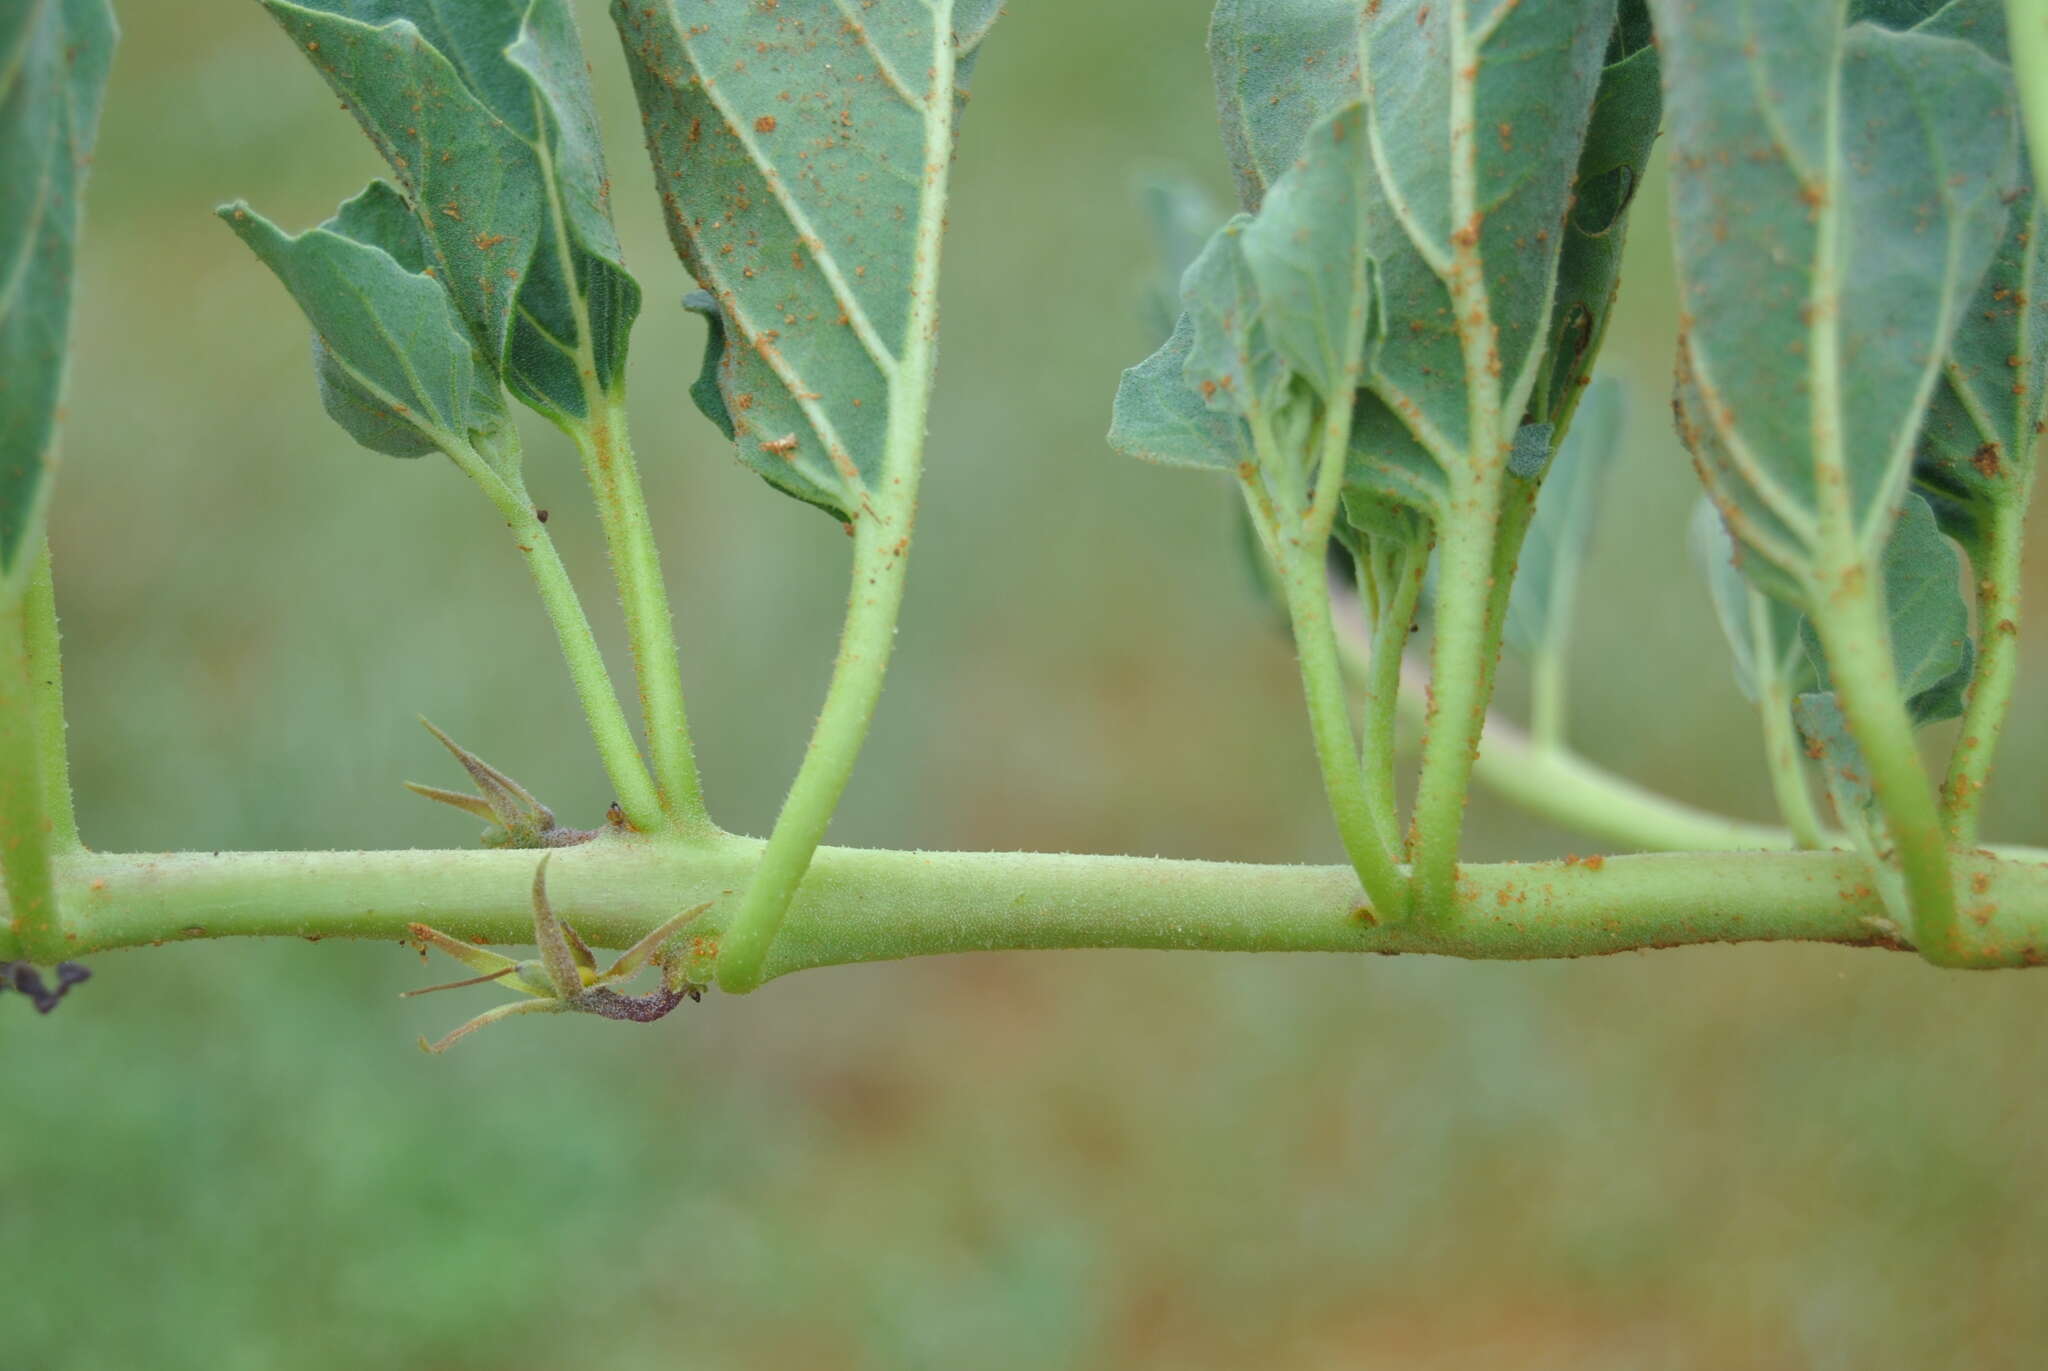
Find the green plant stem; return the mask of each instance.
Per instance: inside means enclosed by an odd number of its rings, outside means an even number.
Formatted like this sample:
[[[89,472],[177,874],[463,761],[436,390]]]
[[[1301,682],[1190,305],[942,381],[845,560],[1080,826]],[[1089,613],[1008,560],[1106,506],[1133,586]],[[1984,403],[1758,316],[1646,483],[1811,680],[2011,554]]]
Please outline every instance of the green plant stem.
[[[57,961],[65,948],[58,893],[53,872],[54,820],[46,805],[49,797],[43,772],[41,715],[29,645],[32,595],[0,592],[0,885],[7,892],[12,937],[21,955],[43,962]]]
[[[1979,626],[1978,653],[1959,737],[1951,756],[1942,790],[1948,834],[1954,845],[1968,847],[1977,840],[1983,790],[1988,782],[2002,728],[2013,697],[2019,662],[2018,643],[2026,494],[2023,490],[2008,502],[1998,504],[1972,558]]]
[[[1529,660],[1530,678],[1529,728],[1539,746],[1560,747],[1565,741],[1567,670],[1564,654],[1556,644],[1547,642]]]
[[[2036,187],[2048,187],[2048,0],[2007,0],[2008,44],[2014,67]]]
[[[875,710],[891,653],[906,577],[909,531],[907,514],[900,525],[867,512],[855,524],[854,568],[848,609],[834,671],[807,752],[741,903],[721,942],[716,971],[721,988],[742,994],[761,984],[765,959],[847,784]]]
[[[582,605],[557,551],[514,468],[509,474],[493,466],[471,449],[462,449],[449,454],[485,493],[513,533],[514,543],[525,560],[552,626],[597,748],[619,804],[631,825],[642,832],[661,832],[665,826],[662,808]]]
[[[1777,649],[1773,642],[1772,609],[1763,596],[1753,593],[1747,595],[1752,660],[1758,664],[1758,708],[1765,747],[1765,761],[1779,812],[1799,847],[1823,847],[1821,827],[1802,766],[1803,749],[1790,715],[1793,703],[1791,688],[1781,670],[1764,670],[1762,664],[1775,661]]]
[[[1350,706],[1332,623],[1322,540],[1305,547],[1291,544],[1277,537],[1282,550],[1281,574],[1292,624],[1311,728],[1326,794],[1347,855],[1352,860],[1374,919],[1397,918],[1403,906],[1401,878],[1381,838],[1350,718]]]
[[[614,397],[605,397],[589,422],[574,431],[586,477],[595,498],[615,579],[638,684],[649,754],[663,814],[672,828],[688,837],[705,837],[716,830],[707,815],[689,731],[674,628],[659,553],[632,451],[623,408]]]
[[[933,39],[923,112],[924,153],[912,274],[902,347],[889,374],[889,413],[879,482],[866,488],[853,517],[854,553],[848,609],[831,681],[807,751],[736,914],[722,939],[715,971],[720,988],[744,994],[762,983],[764,963],[853,770],[884,684],[902,600],[922,469],[938,328],[940,265],[953,143],[956,54],[949,3],[934,5]]]
[[[1496,584],[1497,483],[1474,481],[1455,497],[1465,505],[1442,525],[1431,672],[1420,775],[1411,821],[1412,917],[1428,920],[1450,918],[1455,912],[1454,891],[1466,796],[1486,716],[1490,680],[1489,623]]]
[[[1914,940],[1928,959],[1940,965],[1958,965],[1970,960],[1970,951],[1961,944],[1946,836],[1930,781],[1915,746],[1912,727],[1896,679],[1884,611],[1878,599],[1876,568],[1854,566],[1822,583],[1833,588],[1809,592],[1810,616],[1825,648],[1832,683],[1851,732],[1863,754],[1869,780],[1894,845],[1914,923]]]
[[[1429,561],[1426,544],[1391,559],[1391,584],[1380,586],[1382,604],[1372,625],[1369,654],[1357,671],[1363,682],[1363,720],[1360,752],[1369,805],[1384,825],[1380,835],[1390,854],[1405,855],[1405,845],[1400,832],[1396,775],[1397,725],[1401,709],[1402,665]]]
[[[63,852],[80,846],[70,781],[60,645],[50,549],[46,541],[33,569],[27,592],[25,634],[30,687],[35,703],[35,721],[39,766],[44,792],[43,808],[50,821],[53,848]]]
[[[1052,854],[887,852],[823,847],[763,971],[770,978],[813,967],[975,951],[1088,948],[1425,953],[1491,960],[1571,957],[1704,943],[1806,941],[1889,948],[1902,945],[1858,858],[1838,852],[1611,857],[1603,861],[1473,864],[1462,868],[1455,918],[1427,923],[1369,923],[1354,916],[1359,887],[1349,866],[1293,867]],[[69,854],[57,862],[75,940],[72,955],[189,939],[252,936],[404,940],[417,920],[467,940],[508,944],[532,939],[533,853],[468,850],[306,853]],[[758,840],[719,837],[701,846],[600,841],[556,853],[549,870],[550,905],[594,946],[624,948],[690,904],[716,899],[744,881],[762,854]],[[1993,908],[1985,931],[2001,965],[2048,961],[2048,865],[1963,855],[1957,863]]]

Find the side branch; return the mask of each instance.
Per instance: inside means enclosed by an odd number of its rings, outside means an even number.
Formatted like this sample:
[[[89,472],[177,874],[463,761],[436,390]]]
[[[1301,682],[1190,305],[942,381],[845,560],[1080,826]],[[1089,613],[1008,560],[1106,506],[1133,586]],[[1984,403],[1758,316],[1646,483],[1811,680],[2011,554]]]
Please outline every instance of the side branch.
[[[1527,864],[1469,864],[1460,868],[1454,918],[1371,925],[1356,916],[1363,894],[1349,866],[1297,867],[1027,853],[917,853],[821,847],[767,959],[767,978],[815,967],[977,951],[1086,948],[1423,953],[1478,959],[1561,958],[1710,943],[1800,941],[1900,949],[1906,946],[1856,854],[1835,852],[1649,855]],[[459,938],[511,944],[532,938],[533,854],[497,850],[316,853],[67,854],[56,865],[67,912],[63,956],[205,937],[275,936],[407,939],[409,923],[427,921]],[[558,851],[549,869],[551,904],[595,946],[625,948],[680,910],[739,889],[761,856],[758,840],[731,838],[692,848],[619,839]],[[2048,964],[2048,865],[1971,854],[1957,861],[1971,898],[1963,909],[1991,962],[2009,966]],[[706,955],[718,930],[696,926]]]

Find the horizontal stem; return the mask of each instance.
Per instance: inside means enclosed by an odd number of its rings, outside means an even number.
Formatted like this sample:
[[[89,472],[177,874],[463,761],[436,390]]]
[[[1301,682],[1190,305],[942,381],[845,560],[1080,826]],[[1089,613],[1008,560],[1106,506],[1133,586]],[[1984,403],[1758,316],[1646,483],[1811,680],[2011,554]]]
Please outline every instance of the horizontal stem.
[[[1428,953],[1478,959],[1560,958],[1715,942],[1804,941],[1859,946],[1903,946],[1858,856],[1836,852],[1647,855],[1546,863],[1464,864],[1452,920],[1370,925],[1355,916],[1363,895],[1349,866],[1293,867],[1103,856],[874,851],[821,847],[767,961],[770,978],[813,967],[975,951],[1071,948]],[[67,912],[64,956],[185,939],[237,936],[345,937],[405,941],[409,922],[426,921],[456,937],[502,944],[531,940],[534,854],[520,851],[404,851],[308,853],[64,854],[56,864]],[[740,889],[760,856],[759,840],[724,837],[696,847],[614,837],[554,853],[548,874],[552,907],[594,945],[625,947],[683,908]],[[2048,864],[1959,855],[1958,870],[1976,896],[1965,906],[1988,963],[2024,966],[2048,961]]]

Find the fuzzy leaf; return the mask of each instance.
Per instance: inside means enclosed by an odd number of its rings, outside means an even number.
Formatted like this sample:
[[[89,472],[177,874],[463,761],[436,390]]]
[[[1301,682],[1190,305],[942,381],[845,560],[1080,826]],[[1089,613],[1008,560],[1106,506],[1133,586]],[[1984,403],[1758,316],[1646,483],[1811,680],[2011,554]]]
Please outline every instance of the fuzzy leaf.
[[[879,479],[889,425],[892,384],[912,347],[913,289],[921,235],[936,232],[943,209],[922,194],[935,157],[929,141],[955,114],[959,89],[932,86],[936,44],[950,44],[964,62],[994,19],[994,5],[943,0],[882,0],[856,8],[828,0],[783,0],[779,5],[715,4],[705,0],[615,3],[671,239],[697,282],[715,298],[723,320],[718,380],[741,460],[771,483],[844,519]]]
[[[1578,390],[1589,379],[1618,287],[1629,207],[1644,176],[1662,115],[1660,73],[1645,0],[1621,0],[1574,179],[1571,208],[1566,217],[1547,342],[1552,360],[1549,377],[1531,398],[1531,414],[1540,420],[1570,415]]]
[[[1421,0],[1384,0],[1362,20],[1363,79],[1381,195],[1387,208],[1373,236],[1387,332],[1372,369],[1372,386],[1441,464],[1470,460],[1468,383],[1459,313],[1451,297],[1452,263],[1461,239],[1476,247],[1493,330],[1487,365],[1511,395],[1544,354],[1564,220],[1614,19],[1614,3],[1539,0],[1465,7]],[[1472,222],[1456,222],[1454,185],[1469,182],[1476,208]],[[1470,125],[1452,117],[1453,94],[1471,101]]]
[[[1882,827],[1866,763],[1833,692],[1814,692],[1798,695],[1793,706],[1794,724],[1806,741],[1809,756],[1819,764],[1838,821],[1853,830],[1868,834]]]
[[[2010,206],[2003,236],[1952,338],[1915,455],[1914,478],[1951,535],[1974,547],[1979,524],[1999,507],[2023,502],[2032,486],[2035,438],[2041,428],[2048,389],[2048,268],[2048,212],[2030,186],[2021,188]],[[1919,27],[1921,32],[1948,34],[1974,43],[1999,60],[2006,60],[2005,10],[1998,0],[1955,0]],[[2020,173],[2031,181],[2031,165],[2023,154],[2019,162]]]
[[[639,306],[639,288],[625,271],[609,216],[605,176],[582,53],[565,0],[486,0],[453,7],[418,0],[263,1],[349,107],[392,169],[420,229],[426,257],[489,363],[521,399],[559,424],[588,414],[584,351],[594,388],[615,393],[622,385],[628,333]]]
[[[1846,535],[1866,560],[1875,556],[1902,494],[1920,422],[1955,324],[2004,227],[2015,154],[2012,102],[2004,69],[1967,42],[1861,24],[1845,28],[1841,7],[1756,0],[1652,0],[1666,75],[1682,328],[1679,396],[1682,430],[1733,532],[1760,556],[1741,563],[1752,576],[1774,570],[1773,589],[1807,601],[1823,539],[1824,491],[1846,491]]]
[[[1164,464],[1235,471],[1250,455],[1241,422],[1210,409],[1184,376],[1194,340],[1194,321],[1182,314],[1168,340],[1148,359],[1124,372],[1116,394],[1108,442],[1112,448],[1122,454]]]
[[[37,553],[53,458],[54,431],[68,355],[76,249],[82,216],[84,183],[117,30],[107,0],[15,0],[0,10],[0,187],[0,365],[0,587],[18,587]]]
[[[1718,619],[1731,650],[1737,683],[1745,698],[1755,703],[1763,694],[1767,680],[1774,695],[1786,699],[1813,687],[1814,671],[1799,630],[1803,619],[1797,608],[1758,589],[1736,564],[1745,553],[1729,534],[1713,504],[1702,497],[1695,510],[1691,531],[1692,548],[1707,582]]]
[[[1294,164],[1310,128],[1337,107],[1358,97],[1357,3],[1353,0],[1219,0],[1212,17],[1207,46],[1215,79],[1222,138],[1237,181],[1242,209],[1257,212],[1269,187]]]
[[[1181,278],[1225,218],[1203,188],[1185,179],[1160,177],[1148,179],[1140,186],[1139,197],[1153,234],[1156,266],[1145,289],[1142,304],[1144,323],[1159,337],[1171,334],[1181,310],[1179,289]]]
[[[494,387],[479,387],[471,341],[437,280],[407,271],[385,248],[344,235],[343,228],[365,231],[373,216],[356,202],[322,226],[291,237],[240,201],[217,212],[283,283],[312,324],[316,334],[316,368],[328,413],[362,444],[398,457],[467,444],[472,430],[495,427],[503,418]]]
[[[1975,657],[1968,633],[1968,609],[1961,590],[1961,560],[1940,532],[1928,502],[1911,492],[1904,499],[1896,523],[1882,553],[1884,600],[1896,677],[1915,723],[1925,724],[1959,716]],[[1828,670],[1819,640],[1809,620],[1800,629],[1823,690],[1829,687]]]
[[[1588,390],[1576,422],[1550,463],[1523,546],[1511,593],[1505,628],[1506,640],[1519,651],[1530,654],[1557,650],[1569,635],[1574,600],[1599,501],[1616,454],[1625,417],[1624,394],[1619,382],[1607,377]]]

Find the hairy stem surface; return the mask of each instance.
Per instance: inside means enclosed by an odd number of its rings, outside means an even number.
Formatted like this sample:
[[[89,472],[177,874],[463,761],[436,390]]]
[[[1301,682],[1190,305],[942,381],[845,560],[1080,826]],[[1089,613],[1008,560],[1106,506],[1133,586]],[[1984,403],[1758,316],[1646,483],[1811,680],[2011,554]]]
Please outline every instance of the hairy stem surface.
[[[577,433],[577,442],[602,523],[633,660],[660,806],[669,826],[689,837],[703,837],[714,831],[705,806],[688,725],[674,627],[657,545],[628,436],[623,407],[606,396],[592,421]]]
[[[57,888],[53,874],[54,820],[47,807],[48,793],[43,773],[41,717],[29,644],[32,595],[0,594],[0,885],[7,893],[13,942],[27,957],[55,961],[63,949]]]
[[[472,451],[450,455],[484,491],[512,531],[515,545],[526,562],[552,626],[588,724],[620,806],[632,826],[643,832],[660,832],[665,826],[660,800],[638,748],[583,607],[550,536],[518,477],[506,478]]]
[[[908,515],[901,528],[869,514],[856,523],[853,585],[833,676],[804,759],[740,905],[722,942],[717,968],[720,987],[740,994],[761,984],[767,954],[849,780],[877,704],[891,654],[907,571]]]
[[[1940,965],[1956,964],[1968,955],[1960,942],[1949,852],[1932,785],[1916,749],[1911,722],[1897,684],[1886,623],[1869,567],[1840,576],[1838,591],[1826,599],[1827,613],[1812,617],[1825,649],[1832,681],[1851,732],[1859,746],[1903,876],[1914,923],[1914,937],[1926,957]]]
[[[1998,506],[1972,559],[1978,614],[1978,654],[1959,735],[1942,789],[1949,837],[1957,846],[1970,846],[1977,839],[1983,790],[1988,782],[1999,739],[2013,696],[2019,664],[2018,627],[2020,621],[2021,565],[2026,500],[2022,498]]]
[[[36,746],[44,795],[43,808],[50,822],[52,845],[60,851],[80,846],[70,781],[60,645],[50,550],[46,542],[33,570],[27,593],[25,631],[29,686],[35,705]]]
[[[1481,959],[1557,958],[1727,941],[1809,941],[1861,946],[1903,947],[1857,856],[1833,852],[1727,855],[1673,854],[1526,864],[1465,865],[1453,920],[1373,924],[1356,916],[1362,892],[1350,867],[1291,867],[1072,855],[869,851],[822,847],[764,967],[764,979],[814,967],[973,951],[1109,947],[1222,951],[1418,952]],[[67,956],[187,939],[239,936],[344,937],[405,941],[408,923],[424,921],[463,939],[514,944],[532,939],[533,853],[471,850],[307,853],[70,854],[57,861],[67,905]],[[549,867],[550,905],[594,946],[625,948],[688,905],[719,898],[745,881],[762,853],[758,840],[723,838],[688,846],[610,838],[556,853]],[[1983,893],[1985,945],[2002,965],[2033,965],[2048,960],[2048,865],[1966,855],[1958,866]]]

